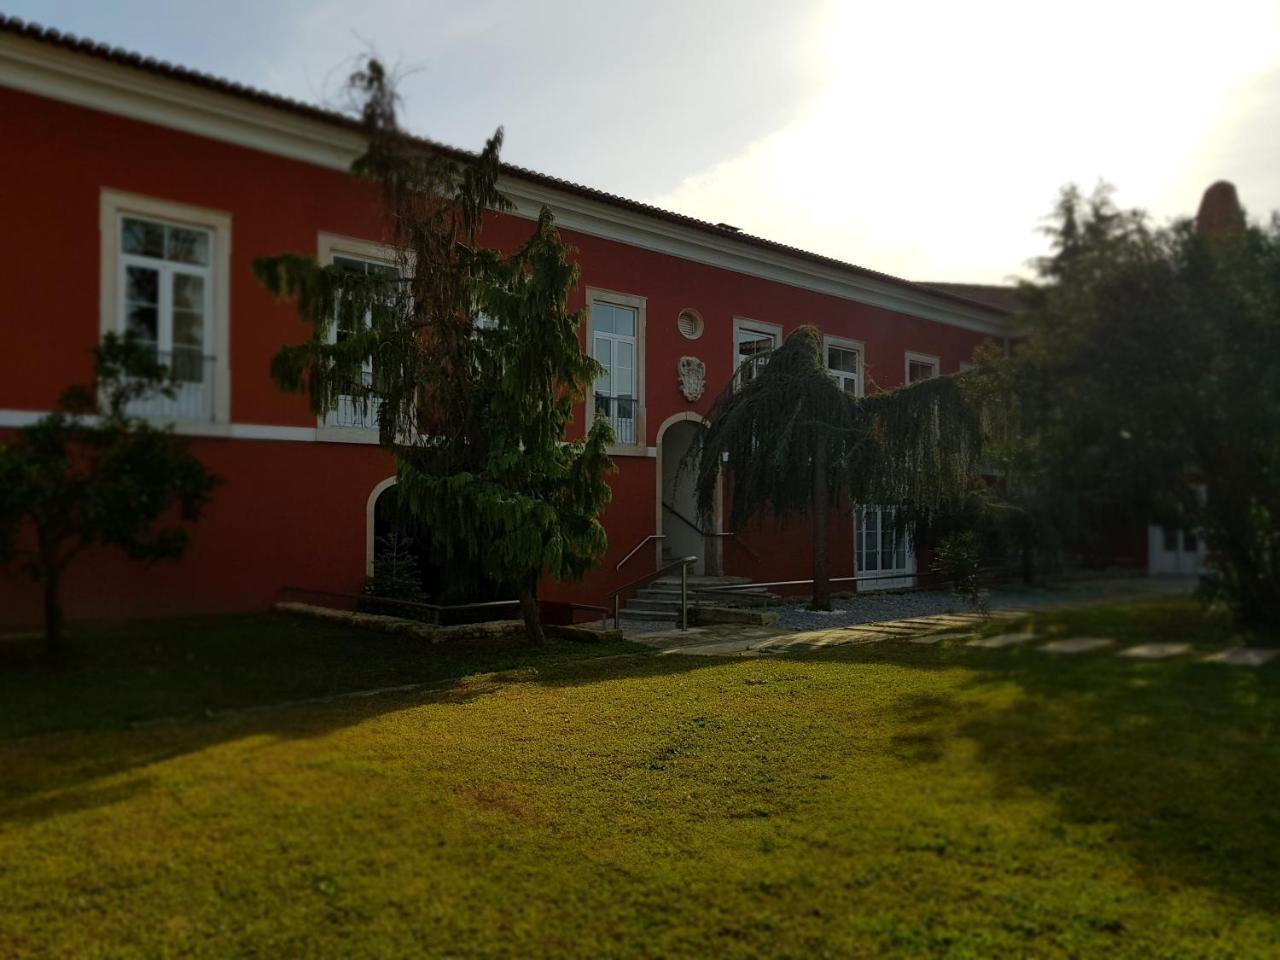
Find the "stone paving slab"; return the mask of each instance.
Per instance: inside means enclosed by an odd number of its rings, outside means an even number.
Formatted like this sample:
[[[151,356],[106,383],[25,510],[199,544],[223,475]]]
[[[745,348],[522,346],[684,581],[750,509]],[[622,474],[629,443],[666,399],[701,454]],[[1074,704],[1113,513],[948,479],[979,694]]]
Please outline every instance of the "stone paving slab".
[[[1187,643],[1162,643],[1158,642],[1137,645],[1120,650],[1116,653],[1117,656],[1126,658],[1152,660],[1168,658],[1185,654],[1191,650],[1191,645]]]
[[[1039,638],[1036,634],[1029,632],[1020,632],[1016,633],[1010,633],[987,637],[982,637],[968,641],[966,646],[985,648],[1001,648],[1029,642]]]
[[[1256,648],[1241,647],[1216,653],[1204,658],[1204,662],[1221,663],[1236,666],[1259,667],[1280,655],[1280,649]]]
[[[1061,654],[1079,654],[1098,650],[1113,644],[1114,640],[1107,638],[1068,638],[1049,642],[1038,648],[1042,652]]]

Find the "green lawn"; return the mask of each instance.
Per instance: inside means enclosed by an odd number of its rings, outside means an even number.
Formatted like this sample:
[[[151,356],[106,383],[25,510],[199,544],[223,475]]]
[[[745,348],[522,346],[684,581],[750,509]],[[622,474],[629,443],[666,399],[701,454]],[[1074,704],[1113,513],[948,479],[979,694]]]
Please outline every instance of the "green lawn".
[[[421,639],[362,630],[280,614],[272,615],[73,625],[65,662],[52,664],[42,659],[36,638],[0,642],[0,738],[76,729],[118,727],[170,717],[198,717],[211,712],[404,684],[452,680],[480,670],[494,671],[637,648],[629,643],[583,645],[552,641],[542,651],[510,645],[426,645]]]
[[[499,675],[473,672],[501,655],[456,653],[448,674],[473,674],[428,690],[130,730],[113,727],[0,741],[0,957],[861,957],[1276,957],[1280,948],[1280,665],[1249,671],[1183,659],[1157,663],[891,642],[787,659],[718,660],[572,647],[529,656]],[[1182,600],[1042,616],[1045,630],[1219,643],[1225,633]],[[234,631],[247,649],[252,635],[292,634],[294,625],[242,619]],[[20,682],[6,676],[0,714],[10,714]],[[295,650],[316,625],[296,625]],[[197,625],[168,624],[173,637]]]

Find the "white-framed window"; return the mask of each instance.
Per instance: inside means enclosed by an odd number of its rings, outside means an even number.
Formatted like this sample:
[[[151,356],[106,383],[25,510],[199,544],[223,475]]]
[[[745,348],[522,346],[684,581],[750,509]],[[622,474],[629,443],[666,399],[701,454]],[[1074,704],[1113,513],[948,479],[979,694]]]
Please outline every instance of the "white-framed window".
[[[130,413],[165,421],[224,422],[229,420],[228,318],[230,217],[225,214],[105,189],[100,196],[101,264],[101,333],[132,334],[168,368],[174,383],[173,396],[157,395],[134,401]]]
[[[603,367],[593,386],[590,415],[607,418],[614,432],[616,445],[630,447],[643,445],[643,350],[645,319],[645,299],[637,296],[588,289],[588,345],[591,356]]]
[[[372,242],[321,233],[319,245],[319,263],[336,265],[345,271],[363,274],[383,274],[395,277],[400,271],[393,248]],[[334,408],[320,418],[319,426],[331,431],[372,431],[377,429],[380,402],[377,398],[359,397],[352,393],[340,393]],[[357,331],[367,329],[371,322],[371,312],[367,310],[360,312],[340,306],[331,333],[332,342],[339,343]],[[359,373],[361,387],[373,386],[376,371],[373,357],[366,357]]]
[[[910,384],[937,377],[940,373],[940,360],[937,356],[911,352],[907,352],[905,356],[905,384]]]
[[[779,325],[735,317],[733,324],[734,348],[733,360],[736,382],[739,386],[749,382],[754,378],[768,361],[768,354],[779,347],[782,339],[782,329]]]
[[[885,588],[910,585],[910,576],[915,573],[915,557],[908,535],[895,527],[895,508],[866,506],[858,508],[855,514],[855,541],[856,569],[860,590]]]
[[[850,396],[859,397],[864,396],[863,373],[863,358],[864,347],[860,342],[833,336],[824,336],[825,363],[832,378],[844,393]]]

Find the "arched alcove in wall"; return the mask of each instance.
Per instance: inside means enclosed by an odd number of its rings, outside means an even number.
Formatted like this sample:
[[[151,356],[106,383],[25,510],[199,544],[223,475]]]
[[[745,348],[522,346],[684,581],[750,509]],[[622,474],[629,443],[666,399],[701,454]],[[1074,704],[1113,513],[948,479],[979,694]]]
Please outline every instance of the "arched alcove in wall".
[[[513,591],[486,578],[477,563],[456,555],[446,562],[433,555],[431,530],[401,512],[395,476],[376,484],[366,502],[366,576],[373,576],[381,542],[386,535],[397,530],[407,539],[409,551],[413,556],[421,573],[423,591],[428,601],[445,604],[479,602],[513,598]]]
[[[701,430],[706,429],[706,421],[698,414],[687,412],[670,416],[658,429],[656,440],[657,453],[656,476],[656,531],[664,536],[659,542],[658,563],[662,563],[663,553],[671,557],[694,556],[699,559],[693,573],[718,575],[722,569],[722,538],[715,536],[721,529],[721,497],[718,483],[714,515],[708,528],[697,512],[696,479],[694,470],[684,462],[689,449]]]

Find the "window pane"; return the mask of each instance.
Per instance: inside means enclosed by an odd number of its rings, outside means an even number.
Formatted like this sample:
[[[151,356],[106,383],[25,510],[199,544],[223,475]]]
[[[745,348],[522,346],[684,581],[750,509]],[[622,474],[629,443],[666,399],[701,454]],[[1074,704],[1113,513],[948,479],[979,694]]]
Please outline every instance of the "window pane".
[[[773,336],[747,331],[740,333],[738,348],[738,356],[743,359],[765,353],[773,349]]]
[[[915,361],[909,361],[908,372],[908,382],[913,383],[923,380],[933,378],[936,374],[935,365],[929,362]]]
[[[634,345],[629,342],[617,342],[615,346],[615,366],[627,368],[629,370],[634,368]]]
[[[187,274],[175,273],[173,277],[173,306],[175,310],[186,311],[203,312],[204,306],[204,278]]]
[[[334,256],[333,261],[334,265],[344,271],[355,273],[365,273],[365,262],[345,257],[338,256]]]
[[[187,311],[175,311],[174,317],[173,340],[175,348],[182,346],[196,348],[198,353],[203,344],[203,316],[199,313]]]
[[[126,268],[126,288],[125,292],[126,300],[133,304],[144,305],[154,305],[158,303],[159,272],[155,270],[143,267],[135,267],[131,266]]]
[[[593,332],[604,333],[614,333],[614,317],[612,305],[600,303],[593,303],[591,307],[591,322]]]
[[[851,377],[842,378],[842,382],[841,386],[844,393],[850,396],[856,396],[858,392],[856,379]]]
[[[602,337],[598,337],[594,339],[595,349],[595,359],[608,370],[612,365],[612,350],[613,342],[606,338]]]
[[[619,335],[635,337],[636,333],[636,311],[628,308],[613,306],[614,332]]]
[[[131,306],[126,308],[126,331],[133,333],[142,340],[154,344],[158,338],[158,312],[155,306]]]
[[[179,227],[169,227],[167,256],[169,260],[185,263],[209,265],[209,236],[207,232]]]
[[[125,218],[122,223],[121,248],[126,253],[162,258],[164,254],[164,227],[160,224],[133,218]]]
[[[828,348],[828,365],[829,369],[850,374],[857,374],[857,352],[849,349],[834,346]]]

